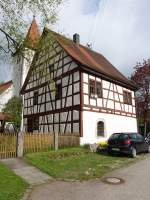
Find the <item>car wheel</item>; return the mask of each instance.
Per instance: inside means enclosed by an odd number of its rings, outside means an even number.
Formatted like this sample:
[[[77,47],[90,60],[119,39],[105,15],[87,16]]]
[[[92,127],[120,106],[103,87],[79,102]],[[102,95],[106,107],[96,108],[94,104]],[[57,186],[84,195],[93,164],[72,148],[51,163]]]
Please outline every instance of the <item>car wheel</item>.
[[[135,148],[133,147],[131,151],[131,154],[132,158],[136,158],[137,154],[137,152]]]

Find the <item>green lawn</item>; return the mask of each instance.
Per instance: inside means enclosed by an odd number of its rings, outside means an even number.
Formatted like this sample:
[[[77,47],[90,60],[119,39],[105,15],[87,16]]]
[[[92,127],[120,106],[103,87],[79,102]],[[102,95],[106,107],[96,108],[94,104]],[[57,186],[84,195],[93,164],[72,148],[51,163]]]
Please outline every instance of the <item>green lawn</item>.
[[[27,154],[26,153],[25,158],[28,162],[37,167],[51,176],[57,178],[65,179],[82,180],[88,180],[94,178],[103,176],[106,173],[112,170],[126,165],[136,161],[139,159],[143,158],[143,154],[139,156],[135,159],[127,157],[115,156],[110,156],[106,154],[102,154],[92,153],[82,148],[69,148],[71,149],[66,149],[58,150],[57,152],[53,151],[38,153]]]
[[[26,183],[20,178],[13,173],[13,172],[0,162],[0,200],[20,200],[20,199],[23,195],[25,191],[28,186],[28,184]]]

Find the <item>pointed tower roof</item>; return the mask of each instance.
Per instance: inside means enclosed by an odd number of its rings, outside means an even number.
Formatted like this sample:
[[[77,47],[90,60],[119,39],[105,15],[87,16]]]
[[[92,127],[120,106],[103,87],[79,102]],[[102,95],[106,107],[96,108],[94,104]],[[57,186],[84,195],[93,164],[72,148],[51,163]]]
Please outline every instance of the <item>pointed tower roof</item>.
[[[38,29],[38,26],[35,19],[35,16],[33,16],[33,19],[27,34],[24,42],[24,46],[31,49],[36,49],[36,46],[40,38],[40,33]]]

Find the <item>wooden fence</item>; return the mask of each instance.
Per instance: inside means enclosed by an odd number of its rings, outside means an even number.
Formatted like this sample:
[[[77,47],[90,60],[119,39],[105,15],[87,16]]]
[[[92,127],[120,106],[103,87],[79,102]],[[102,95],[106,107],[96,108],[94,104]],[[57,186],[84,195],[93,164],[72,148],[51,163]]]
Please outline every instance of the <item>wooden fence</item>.
[[[58,144],[59,148],[66,147],[70,147],[79,146],[80,144],[80,136],[76,134],[72,134],[68,135],[58,135]]]
[[[46,133],[24,133],[22,138],[23,140],[23,153],[34,152],[47,151],[53,148],[54,148],[54,134]],[[0,133],[0,159],[8,158],[12,158],[17,156],[18,138],[18,134],[16,133]],[[58,148],[67,147],[79,146],[80,142],[80,138],[79,134],[68,134],[63,135],[62,134],[58,135]]]
[[[50,149],[54,148],[54,134],[48,133],[25,133],[23,137],[24,142],[23,151],[24,153],[33,152],[48,151]],[[59,148],[65,147],[69,147],[78,146],[80,145],[80,138],[79,134],[72,134],[68,135],[64,134],[66,135],[58,135],[58,144]]]
[[[54,140],[54,138],[52,134],[46,133],[26,133],[24,134],[23,145],[24,143],[23,149],[24,153],[31,152],[47,151],[48,150],[51,148],[53,148]]]
[[[17,156],[17,133],[0,133],[0,159],[8,158],[12,158]]]

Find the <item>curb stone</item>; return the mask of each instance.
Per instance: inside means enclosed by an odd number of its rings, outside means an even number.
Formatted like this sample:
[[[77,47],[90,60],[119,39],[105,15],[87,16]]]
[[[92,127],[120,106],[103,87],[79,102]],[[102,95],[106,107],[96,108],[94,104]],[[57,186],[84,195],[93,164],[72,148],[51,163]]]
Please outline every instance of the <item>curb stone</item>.
[[[26,191],[24,195],[21,199],[22,200],[28,200],[28,199],[30,195],[30,193],[31,193],[33,188],[31,187],[29,187]]]

